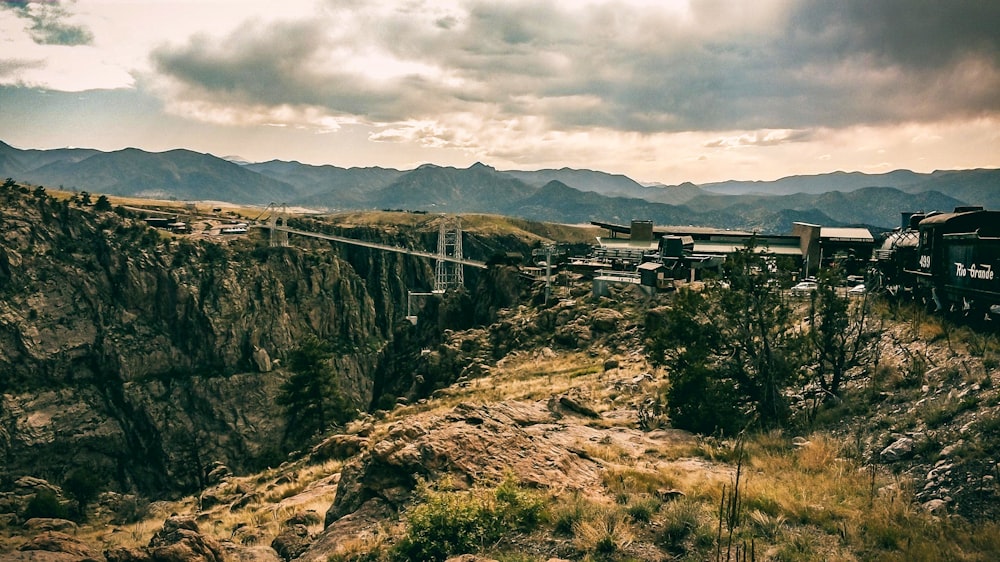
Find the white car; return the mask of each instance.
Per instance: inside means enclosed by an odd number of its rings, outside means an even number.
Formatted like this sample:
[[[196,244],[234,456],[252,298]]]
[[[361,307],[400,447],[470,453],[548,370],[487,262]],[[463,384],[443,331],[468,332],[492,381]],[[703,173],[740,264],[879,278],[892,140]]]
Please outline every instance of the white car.
[[[791,294],[797,296],[803,296],[808,295],[812,293],[817,290],[817,283],[813,281],[803,281],[793,286],[790,290]]]
[[[847,291],[849,295],[856,296],[865,294],[867,291],[866,286],[862,283],[852,287]]]

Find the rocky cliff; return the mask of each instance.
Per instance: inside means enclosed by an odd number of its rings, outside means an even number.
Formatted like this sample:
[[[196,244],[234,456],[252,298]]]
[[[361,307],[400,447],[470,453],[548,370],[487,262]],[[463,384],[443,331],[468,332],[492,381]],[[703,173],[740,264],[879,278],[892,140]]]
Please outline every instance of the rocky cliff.
[[[383,364],[384,350],[406,309],[406,289],[427,284],[433,264],[403,255],[296,240],[295,247],[271,248],[261,235],[225,239],[198,234],[177,237],[148,227],[139,216],[122,209],[103,211],[14,187],[0,193],[0,440],[0,475],[7,484],[26,474],[59,482],[70,469],[81,467],[97,473],[110,487],[148,492],[183,491],[205,486],[212,463],[221,462],[237,472],[282,461],[287,451],[283,445],[284,415],[274,399],[287,375],[281,363],[306,335],[315,335],[336,348],[333,366],[341,387],[356,407],[366,411],[382,387],[405,388]],[[380,236],[386,233],[357,232],[353,235]],[[409,334],[415,344],[426,335]]]

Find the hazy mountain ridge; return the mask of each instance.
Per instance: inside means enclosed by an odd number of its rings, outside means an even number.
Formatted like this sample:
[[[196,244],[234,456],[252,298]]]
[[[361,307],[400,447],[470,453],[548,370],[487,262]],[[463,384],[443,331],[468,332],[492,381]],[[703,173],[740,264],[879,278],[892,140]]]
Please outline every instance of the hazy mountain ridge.
[[[979,205],[989,208],[1000,208],[1000,169],[972,169],[968,170],[939,170],[929,173],[919,173],[906,170],[898,170],[882,174],[866,174],[859,172],[838,172],[809,176],[791,176],[772,181],[729,181],[705,184],[699,186],[704,192],[733,196],[750,195],[771,197],[804,194],[817,195],[836,191],[848,193],[871,188],[892,188],[908,194],[935,192],[956,199],[964,204]]]
[[[255,203],[289,199],[296,192],[292,186],[246,169],[241,166],[213,156],[181,149],[160,153],[152,153],[133,148],[112,152],[98,152],[80,159],[70,158],[56,159],[17,177],[47,186],[63,186],[67,189],[113,194],[184,199],[213,199],[231,201],[237,203]]]
[[[883,174],[867,174],[859,172],[845,172],[841,171],[811,176],[790,176],[771,181],[744,181],[732,180],[704,184],[700,187],[708,192],[733,195],[748,194],[786,195],[798,193],[811,193],[816,194],[828,191],[851,191],[867,187],[911,185],[920,181],[920,174],[907,170],[898,170]]]
[[[886,229],[898,226],[901,211],[949,210],[958,205],[977,205],[1000,209],[1000,170],[988,169],[941,171],[925,174],[902,170],[881,174],[836,172],[811,176],[792,176],[773,181],[730,181],[696,185],[688,182],[673,186],[645,186],[624,175],[572,168],[502,171],[479,163],[464,169],[426,164],[410,171],[376,167],[350,168],[274,160],[261,163],[236,163],[210,155],[179,149],[155,154],[132,148],[111,152],[83,149],[22,150],[0,143],[0,176],[54,187],[112,194],[192,200],[220,200],[263,205],[271,201],[328,209],[401,208],[434,212],[506,214],[531,219],[571,223],[599,220],[626,223],[632,219],[648,219],[660,224],[689,224],[785,233],[795,221],[820,221],[829,226],[856,224]]]
[[[883,228],[890,228],[899,225],[898,217],[902,211],[913,211],[950,210],[966,202],[935,191],[910,194],[895,188],[881,187],[869,187],[851,191],[833,191],[817,194],[798,193],[782,196],[754,195],[704,195],[692,199],[687,203],[690,207],[737,214],[745,218],[776,213],[792,213],[798,221],[814,223],[798,214],[815,212],[827,217],[827,222],[817,222],[824,225],[845,224],[872,225]]]
[[[338,204],[342,201],[355,205],[362,205],[369,194],[385,187],[406,173],[396,169],[376,167],[358,167],[346,168],[330,165],[317,166],[278,160],[272,160],[267,162],[244,164],[245,168],[291,185],[297,190],[296,204],[327,206],[334,202]]]
[[[622,174],[614,174],[598,171],[574,169],[565,167],[560,169],[545,169],[534,171],[516,171],[510,170],[502,172],[535,187],[541,187],[553,181],[557,181],[585,192],[595,192],[603,195],[646,198],[651,194],[650,189]]]

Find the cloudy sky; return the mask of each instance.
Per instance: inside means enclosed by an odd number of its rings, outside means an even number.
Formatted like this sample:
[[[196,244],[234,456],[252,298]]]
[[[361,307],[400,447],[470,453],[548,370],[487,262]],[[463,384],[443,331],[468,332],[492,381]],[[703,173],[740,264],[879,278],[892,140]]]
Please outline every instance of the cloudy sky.
[[[0,140],[19,148],[85,147],[111,151],[130,146],[152,151],[182,148],[257,161],[276,159],[344,166],[383,166],[408,169],[427,162],[464,167],[480,160],[501,169],[588,168],[626,174],[639,181],[671,183],[770,178],[842,170],[876,173],[905,168],[918,171],[1000,166],[1000,3],[996,0],[490,0],[102,0],[46,1],[0,0]]]

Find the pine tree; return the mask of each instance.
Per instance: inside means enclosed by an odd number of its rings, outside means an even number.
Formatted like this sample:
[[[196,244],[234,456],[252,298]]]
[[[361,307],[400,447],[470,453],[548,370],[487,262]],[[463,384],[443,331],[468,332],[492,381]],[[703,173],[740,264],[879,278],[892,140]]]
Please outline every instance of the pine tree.
[[[326,430],[333,424],[347,422],[351,417],[349,404],[341,392],[335,373],[329,362],[332,354],[327,346],[315,336],[308,336],[299,348],[293,351],[289,358],[289,368],[293,373],[281,387],[278,403],[285,407],[287,424],[285,440],[294,446],[304,445],[312,438]]]

